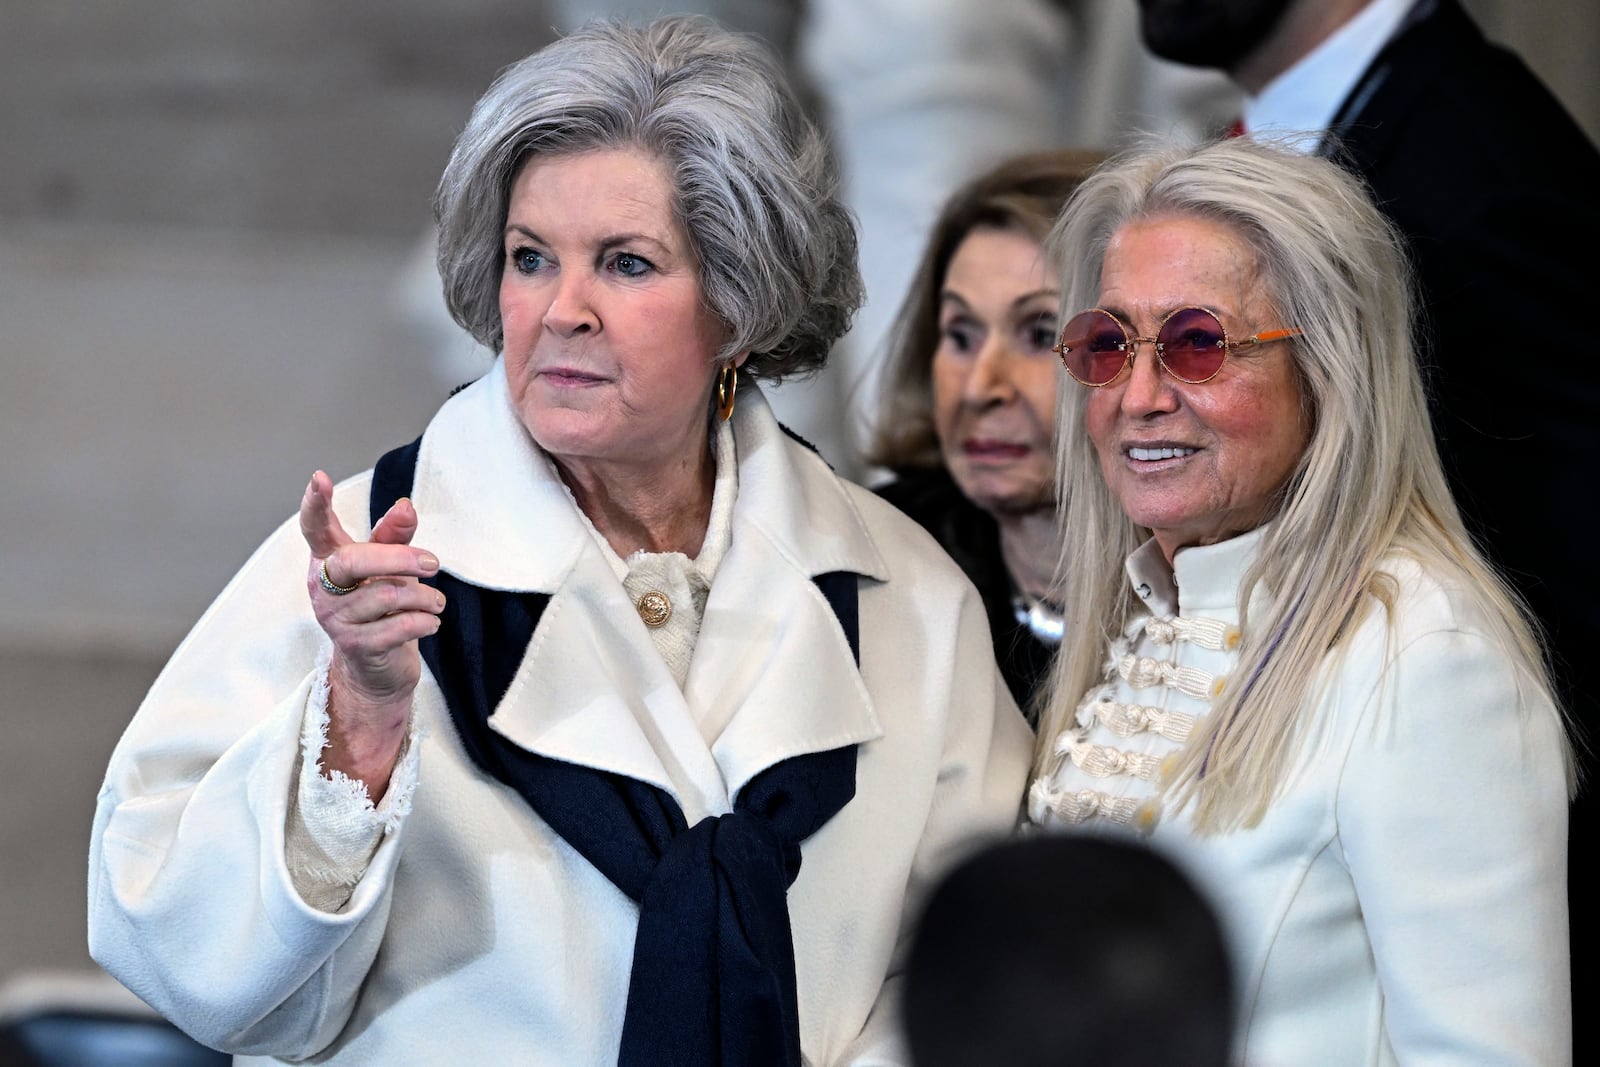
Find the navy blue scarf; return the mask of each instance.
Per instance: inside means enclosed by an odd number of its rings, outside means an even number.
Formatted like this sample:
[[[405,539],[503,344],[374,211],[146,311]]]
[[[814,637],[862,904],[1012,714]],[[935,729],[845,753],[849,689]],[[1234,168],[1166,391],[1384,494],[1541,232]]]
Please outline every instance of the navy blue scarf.
[[[640,910],[618,1067],[801,1067],[793,944],[785,894],[801,868],[800,844],[848,803],[855,791],[856,746],[793,757],[764,770],[744,785],[730,814],[706,818],[691,828],[672,796],[650,783],[528,752],[489,727],[488,720],[509,686],[550,595],[486,590],[442,573],[427,581],[448,598],[439,632],[420,641],[421,655],[441,688],[464,748],[482,770],[515,789],[545,822],[638,905]],[[412,486],[420,440],[384,455],[375,468],[369,505],[373,524]],[[860,663],[856,574],[837,572],[816,577]]]

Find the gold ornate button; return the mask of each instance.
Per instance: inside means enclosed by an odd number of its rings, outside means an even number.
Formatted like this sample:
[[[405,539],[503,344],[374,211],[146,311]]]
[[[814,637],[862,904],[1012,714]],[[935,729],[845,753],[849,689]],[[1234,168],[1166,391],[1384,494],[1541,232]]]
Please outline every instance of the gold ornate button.
[[[646,626],[653,629],[663,626],[669,619],[672,613],[672,606],[667,596],[661,592],[652,590],[641,595],[636,603],[636,609]]]

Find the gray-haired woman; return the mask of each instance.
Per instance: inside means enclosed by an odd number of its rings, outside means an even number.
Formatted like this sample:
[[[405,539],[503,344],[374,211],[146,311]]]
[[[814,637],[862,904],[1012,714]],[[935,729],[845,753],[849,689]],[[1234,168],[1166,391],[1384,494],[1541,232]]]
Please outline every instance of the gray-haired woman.
[[[159,679],[113,757],[99,803],[91,856],[90,947],[110,971],[204,1042],[265,1059],[352,1063],[769,1064],[893,1062],[892,1013],[881,1010],[905,903],[966,833],[1009,824],[1027,772],[1026,728],[997,676],[977,595],[921,530],[869,493],[843,482],[775,423],[755,383],[818,366],[859,301],[854,239],[825,146],[762,49],[696,19],[667,19],[643,29],[604,24],[572,35],[507,70],[477,105],[437,195],[441,274],[456,319],[501,355],[486,377],[447,401],[418,440],[338,487],[318,471],[293,523],[275,533],[217,601]]]
[[[1137,152],[1087,181],[1051,236],[1068,311],[1059,349],[1074,385],[1058,425],[1066,513],[1062,579],[1073,624],[1053,680],[1029,811],[1043,825],[1134,827],[1178,853],[1212,890],[1231,934],[1243,981],[1238,1051],[1247,1062],[1357,1064],[1405,1062],[1558,1063],[1570,1060],[1565,856],[1571,757],[1536,639],[1512,595],[1468,539],[1442,475],[1413,354],[1409,282],[1397,239],[1357,182],[1331,163],[1239,139],[1190,150]]]

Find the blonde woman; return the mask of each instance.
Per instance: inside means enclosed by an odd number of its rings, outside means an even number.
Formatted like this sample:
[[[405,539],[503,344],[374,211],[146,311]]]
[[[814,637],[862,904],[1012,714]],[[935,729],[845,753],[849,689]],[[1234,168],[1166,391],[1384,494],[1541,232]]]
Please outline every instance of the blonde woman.
[[[1137,152],[1089,179],[1051,235],[1066,305],[1059,353],[1070,377],[1058,427],[1066,541],[1059,573],[1073,622],[1052,680],[1029,811],[1045,826],[1128,828],[1179,854],[1218,900],[1241,968],[1240,1055],[1254,1063],[1564,1063],[1571,1059],[1565,865],[1571,757],[1536,639],[1519,604],[1468,539],[1441,472],[1413,353],[1410,289],[1397,239],[1356,181],[1328,162],[1237,139],[1192,150]]]

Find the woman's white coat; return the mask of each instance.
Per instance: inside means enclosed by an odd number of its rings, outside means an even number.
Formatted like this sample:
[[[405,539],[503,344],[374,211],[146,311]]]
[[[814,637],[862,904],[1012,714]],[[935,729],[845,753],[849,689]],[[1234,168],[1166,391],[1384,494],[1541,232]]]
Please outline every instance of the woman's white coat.
[[[740,389],[734,423],[740,473],[730,546],[713,583],[687,681],[680,691],[559,480],[518,423],[500,367],[443,405],[424,436],[412,495],[421,520],[413,543],[436,553],[446,571],[485,588],[547,592],[552,597],[491,727],[529,751],[646,780],[674,795],[689,822],[724,812],[753,774],[792,755],[860,743],[856,798],[802,847],[803,867],[790,892],[803,1053],[811,1064],[900,1063],[890,1003],[903,915],[965,840],[1012,825],[1031,740],[995,669],[983,609],[969,583],[920,528],[869,493],[840,479],[778,426],[756,388]],[[416,793],[339,914],[316,911],[297,895],[284,860],[284,825],[299,766],[298,735],[327,645],[305,598],[306,549],[293,522],[277,530],[219,597],[162,673],[114,754],[99,799],[90,857],[90,949],[108,970],[202,1041],[244,1054],[356,1064],[487,1062],[563,1065],[615,1062],[638,910],[511,791],[479,771],[463,752],[435,681],[425,672],[413,708],[422,732]],[[860,574],[860,670],[813,576],[840,569]],[[355,537],[368,530],[369,473],[339,486],[334,506]]]

